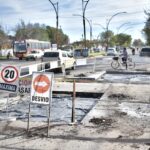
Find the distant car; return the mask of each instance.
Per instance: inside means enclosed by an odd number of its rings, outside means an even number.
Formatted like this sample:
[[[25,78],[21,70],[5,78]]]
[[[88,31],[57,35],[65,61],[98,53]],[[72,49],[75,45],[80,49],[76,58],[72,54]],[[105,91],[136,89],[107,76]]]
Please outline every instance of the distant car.
[[[96,52],[100,52],[100,49],[98,48],[93,48],[93,51]]]
[[[43,62],[54,61],[58,61],[61,68],[62,73],[64,69],[70,68],[74,69],[75,65],[75,60],[67,51],[57,50],[55,51],[46,51],[43,56],[42,59]]]
[[[150,48],[146,47],[144,48],[142,48],[140,52],[140,56],[146,56],[150,57]]]
[[[26,61],[27,60],[32,60],[30,59],[35,60],[42,58],[44,54],[45,53],[41,50],[33,50],[25,56]]]
[[[118,54],[115,48],[108,48],[107,51],[107,56],[114,56],[118,55]]]

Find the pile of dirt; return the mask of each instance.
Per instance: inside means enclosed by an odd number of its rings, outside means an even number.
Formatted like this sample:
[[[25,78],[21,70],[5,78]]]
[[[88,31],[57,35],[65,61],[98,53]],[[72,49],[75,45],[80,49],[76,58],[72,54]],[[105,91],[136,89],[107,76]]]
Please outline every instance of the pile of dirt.
[[[128,99],[132,99],[134,98],[128,95],[123,94],[119,93],[121,94],[112,94],[108,96],[108,98],[113,99],[123,100]]]
[[[102,118],[92,118],[92,120],[91,118],[89,122],[95,124],[95,125],[106,126],[111,126],[112,122],[113,122],[112,119]]]
[[[76,77],[86,77],[86,75],[82,73],[80,74],[74,76]]]

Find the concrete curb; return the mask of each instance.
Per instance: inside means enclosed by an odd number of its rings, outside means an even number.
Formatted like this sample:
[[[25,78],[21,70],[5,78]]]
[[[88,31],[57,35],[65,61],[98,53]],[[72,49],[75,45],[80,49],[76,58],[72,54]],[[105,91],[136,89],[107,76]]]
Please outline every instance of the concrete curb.
[[[106,72],[107,71],[103,71],[95,73],[93,71],[93,74],[87,75],[84,76],[86,77],[67,77],[64,79],[69,80],[91,80],[89,81],[93,80],[91,81],[96,80],[102,77]]]
[[[106,70],[106,74],[137,74],[150,75],[150,71],[136,71],[122,70]]]

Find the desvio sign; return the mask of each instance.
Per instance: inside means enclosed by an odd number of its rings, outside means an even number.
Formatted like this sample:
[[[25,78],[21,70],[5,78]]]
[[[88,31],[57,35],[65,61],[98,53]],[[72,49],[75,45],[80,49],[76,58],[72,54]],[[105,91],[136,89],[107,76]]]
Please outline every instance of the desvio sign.
[[[45,104],[49,104],[51,99],[52,88],[53,78],[53,74],[51,73],[42,73],[37,72],[33,73],[32,79],[31,90],[31,101],[32,103]]]

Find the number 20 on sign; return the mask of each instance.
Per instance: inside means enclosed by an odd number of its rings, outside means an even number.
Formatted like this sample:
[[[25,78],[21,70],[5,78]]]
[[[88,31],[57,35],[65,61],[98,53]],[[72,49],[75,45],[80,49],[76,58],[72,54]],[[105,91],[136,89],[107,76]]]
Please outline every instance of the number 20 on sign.
[[[9,66],[5,65],[2,65],[0,68],[0,90],[3,90],[13,92],[17,92],[18,88],[19,72],[19,67],[8,65]]]
[[[18,78],[19,75],[18,70],[16,67],[12,66],[5,66],[7,67],[3,67],[3,69],[1,71],[1,76],[4,82],[7,83],[11,83],[15,82]]]

